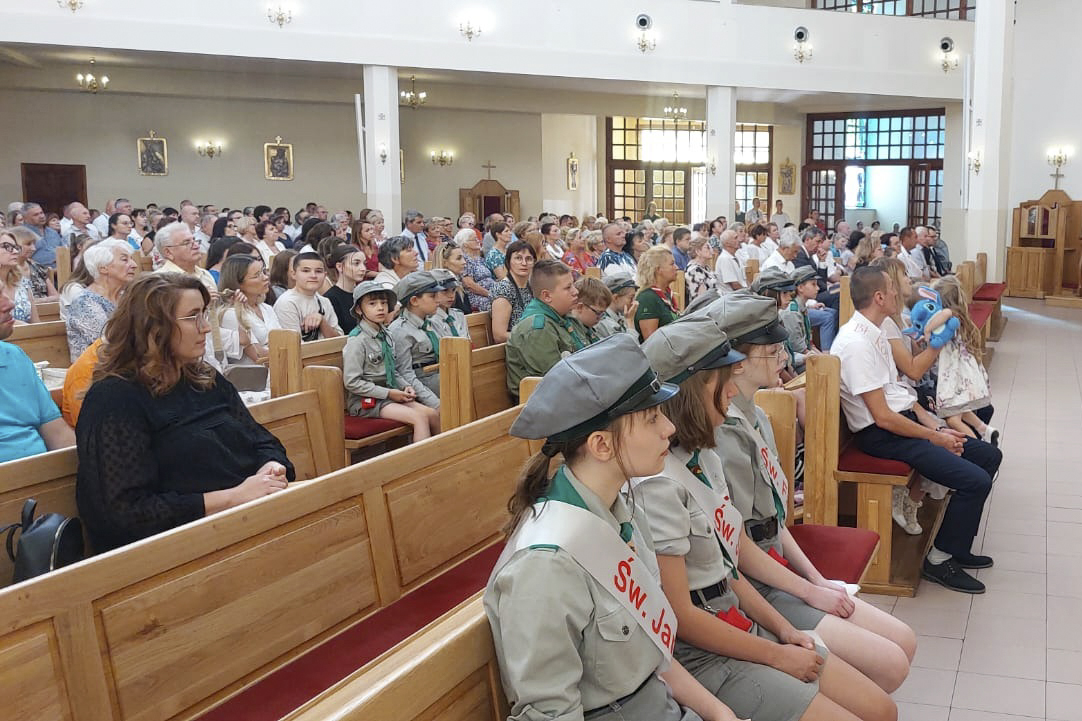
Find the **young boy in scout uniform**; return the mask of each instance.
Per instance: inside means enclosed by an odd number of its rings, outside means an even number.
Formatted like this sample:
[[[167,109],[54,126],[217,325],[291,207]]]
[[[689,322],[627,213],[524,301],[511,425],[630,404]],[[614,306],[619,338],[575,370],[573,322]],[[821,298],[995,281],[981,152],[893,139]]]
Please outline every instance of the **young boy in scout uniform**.
[[[751,290],[756,294],[774,300],[779,314],[787,308],[795,290],[795,286],[789,273],[779,267],[771,267],[761,272],[751,285]],[[782,382],[787,382],[804,369],[804,357],[802,353],[798,359],[792,345],[792,334],[785,342],[787,357],[786,367],[781,373]],[[789,328],[785,326],[788,333]]]
[[[430,323],[436,330],[438,337],[450,336],[470,338],[468,326],[464,313],[455,306],[455,296],[457,289],[461,284],[452,271],[442,268],[434,268],[430,272],[444,289],[436,293],[438,308],[436,314],[430,318]]]
[[[637,303],[634,299],[637,292],[637,286],[634,279],[630,274],[623,272],[617,272],[604,277],[603,281],[612,295],[612,299],[601,320],[595,328],[599,336],[604,338],[620,332],[632,334],[628,318],[633,319],[637,309]]]
[[[529,284],[534,297],[526,306],[522,317],[512,330],[506,345],[506,373],[508,389],[513,398],[518,399],[520,381],[525,377],[542,376],[562,358],[587,346],[589,341],[582,337],[572,321],[567,316],[575,304],[577,297],[571,269],[559,260],[543,260],[536,263],[531,273]]]
[[[389,325],[389,332],[394,341],[396,357],[403,366],[405,379],[416,391],[418,401],[432,408],[439,408],[439,371],[425,372],[424,368],[438,363],[438,336],[430,320],[437,312],[438,306],[436,294],[444,289],[429,271],[416,271],[407,275],[396,283],[394,290],[402,307],[399,316]]]
[[[673,614],[659,586],[656,561],[641,505],[634,509],[619,496],[628,474],[647,475],[661,470],[672,428],[656,407],[677,390],[660,382],[632,337],[622,333],[558,361],[536,389],[509,431],[514,437],[546,440],[522,473],[511,501],[507,543],[485,589],[484,602],[512,719],[526,721],[549,719],[608,721],[736,721],[732,712],[671,657],[677,629],[670,623]],[[558,453],[566,462],[549,478],[549,463]],[[706,663],[721,665],[721,658]]]
[[[369,280],[357,285],[353,293],[354,304],[352,312],[358,323],[349,337],[343,350],[343,376],[347,394],[347,409],[350,415],[365,418],[386,418],[413,425],[413,440],[417,441],[439,432],[439,412],[417,401],[416,389],[406,380],[407,356],[395,354],[394,343],[384,324],[398,302],[395,293],[387,289],[379,282]]]
[[[731,501],[720,459],[714,450],[714,426],[723,422],[729,400],[736,391],[733,377],[743,369],[744,355],[732,349],[726,336],[708,316],[682,319],[659,329],[644,342],[642,349],[661,378],[680,385],[680,393],[664,403],[661,410],[676,428],[662,471],[654,476],[631,479],[631,493],[646,511],[664,588],[680,623],[674,656],[737,714],[761,721],[791,721],[820,718],[890,719],[896,717],[896,708],[885,692],[849,665],[820,646],[775,611],[736,568],[748,553],[765,554],[745,538],[741,517]],[[726,660],[721,666],[709,662],[720,657]]]
[[[597,342],[602,337],[598,332],[598,326],[612,301],[612,294],[601,280],[584,275],[575,282],[575,286],[578,296],[577,301],[569,315],[575,324],[580,335],[590,344]]]
[[[789,337],[778,319],[776,301],[741,290],[722,297],[704,310],[727,334],[736,349],[748,356],[742,372],[733,377],[738,391],[727,408],[725,422],[715,427],[715,440],[733,501],[743,519],[746,533],[775,563],[744,564],[765,558],[762,554],[742,554],[739,570],[748,574],[763,597],[797,629],[817,632],[833,654],[845,659],[890,694],[905,680],[916,648],[916,636],[906,624],[861,600],[852,598],[813,566],[785,525],[789,480],[778,470],[777,449],[768,417],[754,402],[754,395],[759,389],[779,386],[779,373],[787,354],[783,344]]]

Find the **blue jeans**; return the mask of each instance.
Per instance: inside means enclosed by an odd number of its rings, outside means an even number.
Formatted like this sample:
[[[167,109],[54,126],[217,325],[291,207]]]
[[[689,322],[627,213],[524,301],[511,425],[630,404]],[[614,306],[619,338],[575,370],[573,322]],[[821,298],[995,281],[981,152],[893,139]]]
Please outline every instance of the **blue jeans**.
[[[830,308],[824,308],[822,309],[808,309],[808,314],[811,325],[820,329],[820,338],[821,350],[825,352],[829,350],[837,333],[838,325],[838,311]]]
[[[926,440],[900,436],[872,425],[856,433],[854,438],[860,450],[872,456],[905,462],[929,480],[955,490],[954,495],[950,498],[943,521],[934,543],[935,548],[953,555],[965,555],[970,553],[973,540],[978,530],[985,502],[1002,459],[1002,453],[990,444],[971,438],[966,440],[962,455],[958,457],[949,451]],[[915,415],[907,411],[901,414],[915,421]]]

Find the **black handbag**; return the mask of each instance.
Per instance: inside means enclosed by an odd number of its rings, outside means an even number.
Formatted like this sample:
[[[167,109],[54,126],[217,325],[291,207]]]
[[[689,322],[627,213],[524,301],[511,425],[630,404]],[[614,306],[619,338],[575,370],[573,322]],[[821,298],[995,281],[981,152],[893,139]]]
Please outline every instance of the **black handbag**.
[[[37,500],[29,499],[24,503],[20,522],[1,527],[0,534],[7,532],[6,545],[7,552],[14,564],[13,583],[21,582],[84,559],[83,529],[79,518],[70,518],[58,513],[47,513],[35,519]],[[14,541],[16,531],[20,531],[16,549]]]

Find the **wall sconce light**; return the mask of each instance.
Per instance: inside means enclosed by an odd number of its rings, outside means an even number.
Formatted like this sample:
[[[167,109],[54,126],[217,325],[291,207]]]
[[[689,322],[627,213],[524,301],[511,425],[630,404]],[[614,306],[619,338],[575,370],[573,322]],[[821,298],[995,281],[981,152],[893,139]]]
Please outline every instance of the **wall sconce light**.
[[[273,24],[277,24],[281,29],[286,24],[290,23],[292,19],[292,15],[291,10],[284,10],[280,4],[276,11],[272,7],[268,7],[267,14],[268,20]]]
[[[674,120],[682,120],[687,118],[688,109],[687,108],[679,104],[680,100],[678,92],[674,92],[672,98],[672,105],[664,107],[664,114],[666,118]]]
[[[477,37],[482,33],[482,29],[478,24],[475,28],[469,20],[465,23],[460,23],[459,28],[462,35],[470,42],[476,37]]]
[[[975,175],[979,175],[982,165],[982,155],[981,150],[976,149],[970,151],[967,155],[969,168],[973,173]]]
[[[57,0],[57,5],[62,9],[69,9],[73,13],[82,8],[84,4],[84,0]]]
[[[957,56],[954,52],[955,43],[951,37],[945,36],[939,41],[940,59],[942,70],[946,73],[953,69],[957,69],[959,65],[959,61]]]
[[[425,91],[416,92],[415,85],[415,75],[410,75],[410,91],[400,91],[400,105],[406,105],[415,110],[420,106],[426,104],[427,94]]]
[[[647,31],[643,31],[639,33],[636,42],[636,46],[642,54],[656,50],[657,41],[655,36],[651,33]]]
[[[803,63],[807,60],[811,59],[813,55],[813,48],[810,42],[810,32],[805,26],[798,26],[794,31],[794,47],[793,51],[794,57],[799,63]]]
[[[1061,169],[1068,161],[1073,152],[1073,147],[1062,147],[1048,148],[1047,161],[1054,169],[1054,173],[1050,174],[1054,181],[1054,188],[1058,190],[1058,183],[1063,176]]]
[[[76,78],[80,88],[84,91],[96,94],[97,92],[106,90],[110,80],[107,75],[96,76],[93,71],[95,67],[95,59],[91,58],[89,62],[90,67],[87,73],[77,73]]]
[[[708,162],[707,167],[708,172],[712,175],[717,175],[717,165],[715,157],[711,157]]]
[[[379,152],[378,156],[382,164],[386,164],[388,159],[388,152],[387,147],[385,143],[380,143],[379,148]]]
[[[449,166],[453,164],[454,160],[454,156],[453,152],[444,150],[431,151],[431,160],[434,165],[445,166]]]
[[[198,154],[212,159],[217,156],[221,156],[224,153],[222,144],[220,140],[211,142],[210,141],[204,142],[197,139],[195,146]]]

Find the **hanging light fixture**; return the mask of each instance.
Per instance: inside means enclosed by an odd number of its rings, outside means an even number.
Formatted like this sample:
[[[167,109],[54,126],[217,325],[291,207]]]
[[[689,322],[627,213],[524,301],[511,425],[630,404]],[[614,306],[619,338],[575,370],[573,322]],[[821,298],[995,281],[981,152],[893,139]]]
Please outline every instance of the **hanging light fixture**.
[[[76,78],[80,88],[84,91],[96,94],[100,91],[106,90],[110,80],[107,75],[98,76],[94,73],[95,65],[95,59],[91,58],[89,62],[90,67],[86,73],[77,73]]]
[[[62,9],[69,9],[73,14],[84,6],[84,0],[57,0],[57,5]]]
[[[680,105],[680,100],[678,92],[674,92],[672,98],[671,105],[664,108],[664,114],[665,118],[673,120],[683,120],[687,118],[688,111],[686,107]]]
[[[420,106],[425,104],[427,99],[427,93],[424,91],[417,92],[415,86],[415,75],[410,75],[410,91],[400,91],[400,104],[408,106],[413,109],[417,109]]]

